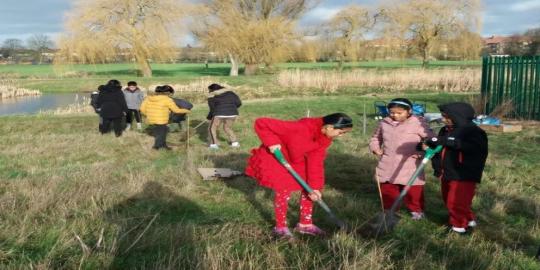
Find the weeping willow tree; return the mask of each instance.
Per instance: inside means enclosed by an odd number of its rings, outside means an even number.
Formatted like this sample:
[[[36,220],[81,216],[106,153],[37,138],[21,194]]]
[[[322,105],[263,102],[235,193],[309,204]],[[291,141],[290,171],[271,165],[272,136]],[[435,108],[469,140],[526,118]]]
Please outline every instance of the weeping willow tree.
[[[337,56],[339,59],[339,68],[342,69],[344,60],[356,61],[358,57],[358,47],[359,43],[367,32],[372,29],[375,23],[375,15],[370,14],[368,8],[358,5],[351,5],[344,8],[334,15],[327,23],[327,33],[331,35],[335,43],[335,47],[337,51]]]
[[[179,21],[184,13],[182,10],[183,6],[181,0],[98,0],[88,1],[80,0],[75,3],[74,7],[68,14],[65,24],[65,31],[59,40],[60,55],[57,59],[57,63],[103,63],[111,61],[120,56],[135,60],[140,71],[144,77],[152,77],[152,71],[149,61],[165,61],[173,59],[177,49],[176,42],[180,34],[179,27]]]
[[[260,64],[270,65],[284,59],[289,56],[291,42],[298,37],[294,32],[295,24],[300,15],[312,6],[316,1],[299,0],[210,0],[204,4],[200,5],[200,11],[192,30],[197,38],[209,49],[229,56],[232,65],[230,75],[234,76],[238,74],[238,67],[241,62],[245,64],[245,75],[255,74]]]
[[[451,38],[456,36],[456,33],[479,33],[481,26],[481,0],[392,0],[382,7],[382,12],[385,23],[385,34],[396,37],[409,41],[409,46],[418,52],[422,58],[422,64],[424,68],[428,65],[432,50],[436,44],[442,40]]]

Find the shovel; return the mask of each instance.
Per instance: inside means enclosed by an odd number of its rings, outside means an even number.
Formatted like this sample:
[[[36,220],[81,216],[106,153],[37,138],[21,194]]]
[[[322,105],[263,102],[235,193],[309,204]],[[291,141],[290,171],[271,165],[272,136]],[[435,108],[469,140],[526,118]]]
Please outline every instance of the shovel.
[[[291,166],[284,157],[280,149],[276,149],[273,154],[276,158],[287,170],[293,177],[302,187],[307,193],[315,192],[314,191]],[[316,201],[323,209],[327,213],[330,220],[334,223],[341,229],[346,229],[347,227],[345,223],[339,219],[337,217],[323,200],[321,199]]]
[[[418,176],[423,170],[429,161],[434,155],[442,150],[442,146],[438,145],[435,149],[429,148],[427,149],[423,159],[422,158],[421,164],[415,171],[401,192],[398,198],[394,202],[389,210],[378,214],[372,221],[368,226],[367,230],[368,229],[377,236],[382,233],[387,233],[391,232],[399,221],[399,217],[395,213],[401,202]]]
[[[203,125],[207,123],[207,121],[202,121],[194,127],[190,127],[190,121],[189,116],[187,116],[186,121],[187,122],[186,125],[187,127],[185,132],[181,134],[180,139],[180,141],[187,141],[192,137],[197,134],[197,129],[201,127]]]

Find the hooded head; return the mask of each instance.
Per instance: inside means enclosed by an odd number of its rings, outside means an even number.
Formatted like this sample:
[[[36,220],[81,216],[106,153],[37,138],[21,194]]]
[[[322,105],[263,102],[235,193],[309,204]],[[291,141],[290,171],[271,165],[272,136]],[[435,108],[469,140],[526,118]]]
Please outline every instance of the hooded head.
[[[171,86],[167,85],[162,85],[164,86],[157,86],[155,90],[156,94],[165,95],[169,95],[174,94],[174,90]]]
[[[113,79],[108,81],[103,90],[106,91],[111,91],[109,92],[120,90],[122,89],[122,85],[121,85],[120,81]]]
[[[472,123],[473,118],[474,120],[475,113],[474,108],[470,104],[462,102],[453,102],[445,104],[438,106],[441,112],[447,115],[452,121],[456,127],[464,126]]]
[[[222,89],[226,88],[218,84],[216,84],[215,83],[208,86],[209,93],[210,92],[212,92]]]

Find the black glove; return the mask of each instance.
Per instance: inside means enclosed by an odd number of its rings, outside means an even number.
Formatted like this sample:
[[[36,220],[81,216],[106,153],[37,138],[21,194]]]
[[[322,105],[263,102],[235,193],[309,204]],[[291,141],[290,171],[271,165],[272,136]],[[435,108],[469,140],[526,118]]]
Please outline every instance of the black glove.
[[[440,137],[430,137],[432,138],[427,138],[424,143],[429,147],[431,148],[435,148],[439,145],[441,145],[439,138]]]
[[[422,152],[424,151],[423,148],[424,140],[423,140],[417,144],[416,147],[416,151]]]
[[[460,144],[459,140],[452,136],[440,136],[438,137],[434,137],[430,138],[425,142],[430,148],[434,148],[440,145],[447,147],[454,148],[459,148]]]

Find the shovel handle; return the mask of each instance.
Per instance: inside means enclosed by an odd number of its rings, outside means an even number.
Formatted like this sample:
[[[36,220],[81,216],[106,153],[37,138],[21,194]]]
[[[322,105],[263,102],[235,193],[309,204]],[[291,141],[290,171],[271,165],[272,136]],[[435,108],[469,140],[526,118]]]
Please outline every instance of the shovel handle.
[[[298,183],[303,187],[306,192],[311,193],[313,192],[313,189],[308,185],[303,180],[287,161],[284,156],[280,149],[276,149],[273,154],[277,159],[293,176]]]
[[[280,149],[276,149],[273,153],[276,158],[287,170],[293,177],[302,187],[306,192],[310,193],[315,192],[302,178],[292,167],[287,161],[284,156]],[[328,215],[332,221],[342,229],[347,227],[345,223],[338,218],[336,216],[326,203],[321,199],[316,201],[323,209]]]
[[[405,196],[412,185],[415,181],[418,176],[423,170],[431,158],[436,154],[441,151],[443,147],[440,145],[435,148],[434,149],[430,148],[427,149],[423,159],[422,160],[420,165],[415,171],[401,192],[399,196],[394,202],[390,210],[390,212],[395,212],[400,203]]]

